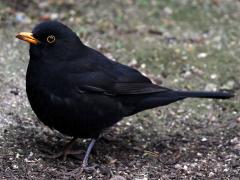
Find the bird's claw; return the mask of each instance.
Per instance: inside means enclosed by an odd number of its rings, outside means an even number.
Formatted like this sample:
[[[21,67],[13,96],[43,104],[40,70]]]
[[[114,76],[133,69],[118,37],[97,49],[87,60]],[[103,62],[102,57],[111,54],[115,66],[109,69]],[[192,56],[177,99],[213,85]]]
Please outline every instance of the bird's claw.
[[[54,153],[47,150],[42,151],[46,154],[43,154],[39,155],[43,158],[56,159],[61,157],[64,156],[64,152],[62,152]]]
[[[95,165],[91,166],[85,165],[83,164],[82,166],[71,171],[66,174],[70,176],[71,176],[77,179],[79,179],[82,174],[84,173],[91,174],[95,171],[98,166],[99,165]]]
[[[83,173],[84,172],[88,174],[91,174],[95,171],[98,166],[96,165],[92,165],[94,166],[82,166]]]

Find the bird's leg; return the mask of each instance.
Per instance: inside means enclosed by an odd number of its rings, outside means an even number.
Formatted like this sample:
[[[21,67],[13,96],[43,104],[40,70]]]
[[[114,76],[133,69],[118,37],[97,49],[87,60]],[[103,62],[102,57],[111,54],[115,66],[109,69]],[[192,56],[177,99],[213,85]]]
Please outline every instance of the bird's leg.
[[[45,157],[50,158],[54,158],[52,159],[58,158],[62,156],[63,156],[63,160],[65,161],[67,157],[67,155],[71,155],[80,154],[80,153],[79,151],[75,151],[71,150],[72,147],[75,142],[76,142],[77,138],[78,137],[75,137],[71,139],[71,141],[66,144],[63,151],[60,152],[52,155],[45,155]]]
[[[88,172],[94,170],[95,168],[95,166],[88,166],[88,162],[89,156],[92,150],[92,148],[93,148],[96,141],[96,139],[92,139],[87,149],[87,151],[85,155],[83,160],[82,167],[83,170]]]
[[[88,162],[89,156],[96,141],[96,139],[92,139],[89,145],[88,146],[87,150],[82,163],[81,167],[73,170],[74,171],[69,172],[70,175],[74,175],[76,177],[77,175],[77,177],[81,175],[83,171],[84,172],[85,171],[86,173],[90,173],[94,171],[96,167],[96,165],[92,166],[88,166]]]

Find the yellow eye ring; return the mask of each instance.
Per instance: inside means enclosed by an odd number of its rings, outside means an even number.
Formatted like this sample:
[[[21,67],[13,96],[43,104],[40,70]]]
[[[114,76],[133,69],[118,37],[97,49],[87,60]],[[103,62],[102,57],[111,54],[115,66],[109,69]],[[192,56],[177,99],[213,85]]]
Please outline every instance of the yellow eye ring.
[[[46,38],[48,39],[46,39],[48,43],[51,43],[55,42],[56,39],[55,36],[51,35]]]

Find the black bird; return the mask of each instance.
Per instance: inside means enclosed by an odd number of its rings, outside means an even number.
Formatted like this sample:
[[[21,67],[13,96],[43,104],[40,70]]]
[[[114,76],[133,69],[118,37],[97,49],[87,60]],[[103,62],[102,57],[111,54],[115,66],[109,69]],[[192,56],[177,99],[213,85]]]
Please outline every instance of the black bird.
[[[113,125],[125,117],[129,116],[144,110],[166,105],[187,98],[204,98],[225,99],[233,97],[233,94],[228,92],[220,92],[184,91],[174,90],[154,84],[145,76],[135,69],[111,60],[99,52],[83,44],[77,35],[69,28],[60,22],[54,21],[47,21],[41,23],[35,27],[31,33],[21,32],[16,37],[30,43],[30,59],[27,70],[26,79],[26,89],[28,98],[32,108],[38,117],[44,124],[61,132],[74,138],[65,149],[64,156],[74,141],[78,138],[91,138],[91,142],[84,158],[82,167],[85,169],[88,164],[88,158],[96,140],[103,130]]]

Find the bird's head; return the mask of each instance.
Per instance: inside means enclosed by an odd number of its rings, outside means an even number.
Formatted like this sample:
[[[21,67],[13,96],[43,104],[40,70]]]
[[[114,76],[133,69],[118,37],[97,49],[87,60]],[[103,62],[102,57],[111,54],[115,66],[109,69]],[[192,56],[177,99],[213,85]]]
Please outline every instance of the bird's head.
[[[29,32],[21,32],[17,34],[17,38],[27,42],[30,43],[30,56],[43,56],[47,57],[45,56],[52,57],[50,56],[70,55],[81,46],[83,46],[83,45],[77,35],[69,28],[63,24],[57,21],[46,21],[39,24],[35,27],[31,33]]]

